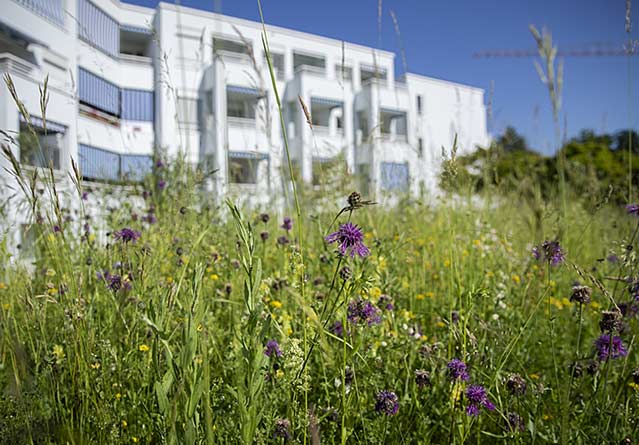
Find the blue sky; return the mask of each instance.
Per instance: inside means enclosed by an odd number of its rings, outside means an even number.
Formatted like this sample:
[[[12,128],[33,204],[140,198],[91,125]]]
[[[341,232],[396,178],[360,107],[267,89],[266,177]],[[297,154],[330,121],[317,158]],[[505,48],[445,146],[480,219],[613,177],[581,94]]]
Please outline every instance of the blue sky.
[[[499,134],[508,125],[512,125],[525,135],[534,148],[547,153],[554,151],[554,136],[550,103],[546,88],[537,77],[532,58],[503,58],[477,59],[472,57],[474,52],[497,49],[535,49],[534,41],[528,29],[529,24],[548,28],[560,49],[586,49],[597,41],[619,49],[627,37],[624,29],[625,0],[447,0],[383,0],[381,48],[397,52],[396,72],[403,72],[398,42],[390,15],[392,9],[398,19],[409,71],[482,87],[487,91],[494,80],[494,118],[493,133]],[[626,57],[570,57],[565,59],[563,106],[569,136],[575,135],[583,128],[612,132],[629,126],[629,97],[633,98],[632,127],[639,128],[639,56],[634,56],[631,63],[631,96],[628,95],[628,61]],[[377,15],[377,0],[263,0],[265,18],[268,23],[371,46],[378,46]],[[183,0],[180,4],[258,21],[257,0]],[[633,2],[633,38],[639,39],[639,2]],[[154,0],[127,0],[131,3],[154,7],[158,2]]]

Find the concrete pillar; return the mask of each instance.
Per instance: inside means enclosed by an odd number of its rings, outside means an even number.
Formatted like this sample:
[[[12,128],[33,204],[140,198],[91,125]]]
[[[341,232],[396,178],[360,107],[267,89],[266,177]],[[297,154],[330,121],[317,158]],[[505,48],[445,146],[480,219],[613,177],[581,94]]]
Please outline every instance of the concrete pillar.
[[[377,82],[374,81],[370,83],[369,110],[369,131],[371,131],[370,158],[370,189],[374,197],[379,197],[381,188],[380,171],[381,137],[379,101],[379,87]]]
[[[218,170],[215,175],[215,191],[217,195],[217,199],[221,200],[227,191],[228,181],[227,175],[228,171],[227,164],[227,101],[225,75],[224,65],[217,59],[214,63],[214,84],[213,93],[214,115],[214,168]]]

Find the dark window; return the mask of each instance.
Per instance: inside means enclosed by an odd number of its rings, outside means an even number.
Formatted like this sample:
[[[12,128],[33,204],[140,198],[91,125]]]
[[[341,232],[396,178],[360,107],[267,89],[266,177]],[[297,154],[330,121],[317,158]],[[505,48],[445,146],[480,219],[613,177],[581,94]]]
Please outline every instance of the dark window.
[[[229,156],[228,160],[229,180],[230,183],[248,184],[257,184],[257,173],[259,161],[258,159],[244,158],[233,157]]]
[[[419,157],[422,157],[423,155],[423,140],[420,136],[420,138],[418,138],[418,151]]]
[[[417,112],[418,114],[422,114],[422,97],[423,96],[419,95],[417,97]]]

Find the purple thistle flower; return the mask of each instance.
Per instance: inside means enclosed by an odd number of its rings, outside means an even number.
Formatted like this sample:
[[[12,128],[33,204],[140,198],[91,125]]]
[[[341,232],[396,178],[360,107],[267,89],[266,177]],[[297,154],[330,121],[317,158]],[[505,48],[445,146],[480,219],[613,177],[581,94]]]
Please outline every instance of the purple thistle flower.
[[[144,217],[143,216],[143,220],[152,225],[153,224],[157,223],[157,217],[153,214],[155,213],[150,213]]]
[[[278,237],[277,242],[278,244],[283,246],[289,244],[290,241],[289,240],[286,236],[282,235],[283,236]]]
[[[621,338],[617,336],[612,337],[608,334],[602,334],[599,338],[595,340],[594,345],[597,351],[599,361],[605,361],[609,358],[614,359],[627,356],[627,351],[624,346]]]
[[[540,246],[536,246],[532,249],[532,253],[535,259],[542,261],[547,261],[553,266],[557,266],[565,261],[565,254],[558,241],[551,241],[545,240]]]
[[[292,219],[289,217],[285,217],[283,220],[283,225],[282,223],[281,228],[285,229],[286,231],[290,231],[292,228]]]
[[[361,298],[351,301],[348,306],[347,313],[347,318],[351,323],[356,324],[365,323],[369,326],[380,323],[381,321],[380,310],[370,302]]]
[[[142,233],[133,230],[129,228],[124,228],[119,231],[114,232],[114,240],[120,240],[124,243],[134,242],[134,243],[138,240]]]
[[[636,216],[639,216],[639,204],[629,204],[625,206],[625,207],[628,214],[632,214]]]
[[[471,385],[466,389],[465,394],[468,401],[468,405],[466,409],[466,414],[474,416],[478,416],[482,407],[489,410],[493,410],[496,408],[493,404],[488,398],[486,390],[483,386],[479,385]]]
[[[449,378],[452,380],[458,380],[469,381],[470,377],[467,371],[467,365],[462,361],[456,358],[449,361],[447,365]]]
[[[375,410],[379,413],[386,414],[387,416],[391,416],[396,415],[399,409],[399,403],[397,395],[393,392],[384,390],[377,393],[376,398]]]
[[[360,257],[364,257],[370,254],[370,250],[363,243],[363,231],[356,225],[349,222],[340,225],[339,230],[328,235],[325,240],[330,243],[338,242],[338,247],[339,251],[342,255],[346,255],[347,251],[353,258],[357,253]]]
[[[271,357],[274,355],[277,357],[281,357],[282,353],[279,345],[277,341],[275,340],[269,340],[266,345],[265,350],[264,348],[264,353],[267,357]]]

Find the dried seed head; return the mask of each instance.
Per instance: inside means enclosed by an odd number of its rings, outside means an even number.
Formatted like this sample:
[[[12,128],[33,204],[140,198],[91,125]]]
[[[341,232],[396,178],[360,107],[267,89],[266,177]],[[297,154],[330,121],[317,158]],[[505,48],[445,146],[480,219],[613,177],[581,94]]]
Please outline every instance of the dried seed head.
[[[576,302],[582,304],[589,304],[591,301],[592,289],[587,286],[572,286],[572,293],[570,299],[571,302]]]
[[[506,387],[511,394],[517,396],[521,396],[525,395],[527,388],[527,384],[525,380],[518,374],[513,374],[509,376],[509,377],[506,383]]]
[[[313,129],[312,120],[311,121],[311,116],[305,103],[301,96],[298,96],[298,99],[302,108],[304,114],[306,119],[306,121],[310,128]]]
[[[621,326],[621,313],[616,310],[611,311],[602,311],[602,317],[599,323],[600,328],[602,332],[611,332],[618,331]]]

